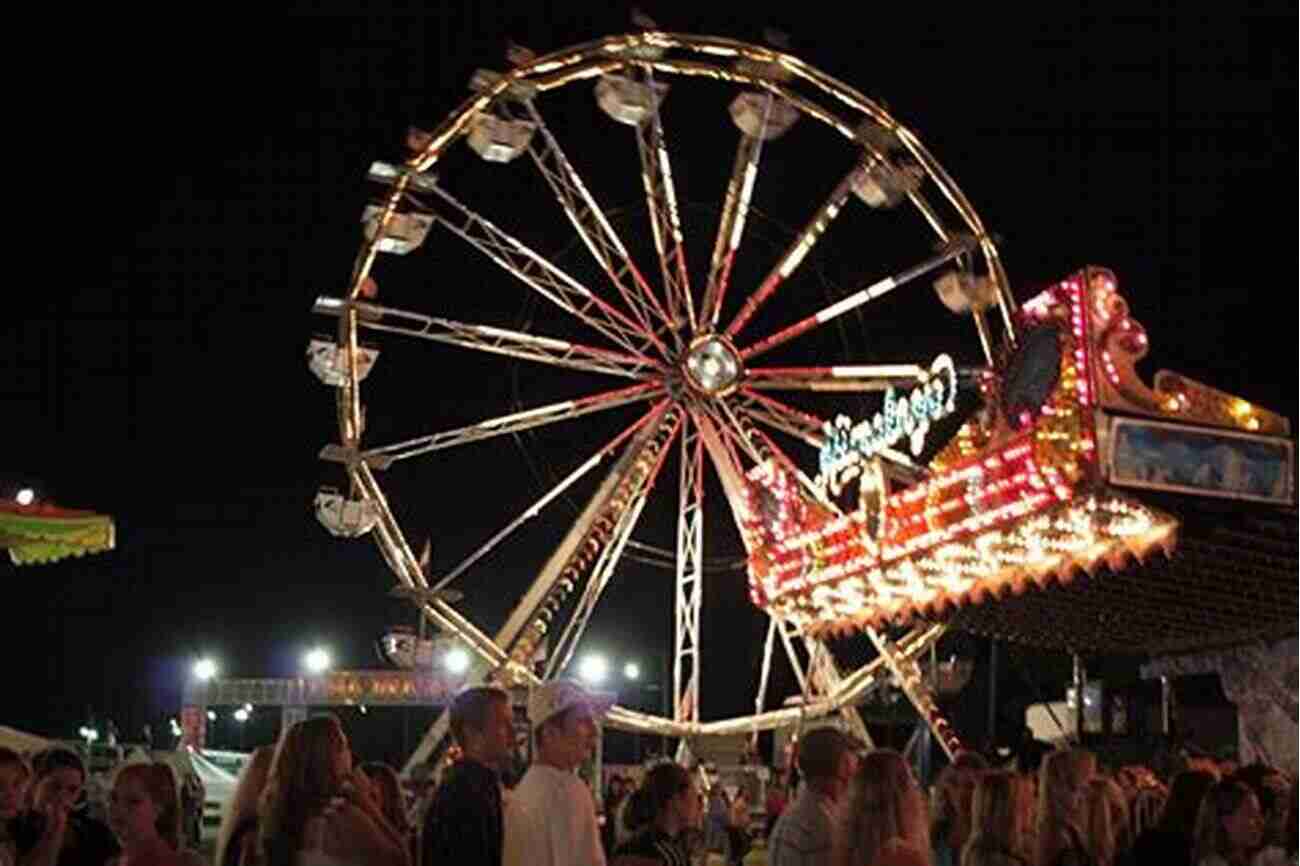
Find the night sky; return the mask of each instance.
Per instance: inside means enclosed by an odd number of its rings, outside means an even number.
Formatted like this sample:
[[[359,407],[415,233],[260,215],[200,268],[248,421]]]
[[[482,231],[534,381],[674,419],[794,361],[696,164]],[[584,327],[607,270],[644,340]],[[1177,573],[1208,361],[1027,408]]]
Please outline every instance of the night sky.
[[[406,126],[433,127],[462,101],[475,68],[502,68],[508,38],[541,52],[629,29],[627,9],[617,4],[477,4],[454,7],[437,17],[294,17],[261,21],[128,26],[117,22],[74,36],[76,80],[41,159],[9,165],[29,192],[40,255],[10,287],[0,329],[4,376],[0,495],[29,484],[54,503],[113,514],[119,531],[116,552],[46,567],[0,566],[7,594],[10,695],[0,722],[67,737],[92,713],[113,717],[126,735],[178,707],[180,683],[197,652],[213,653],[229,676],[292,675],[306,646],[326,642],[343,668],[380,667],[372,645],[388,624],[413,622],[410,606],[385,594],[394,583],[372,541],[333,540],[310,512],[317,487],[344,483],[342,471],[315,456],[336,434],[332,393],[307,370],[304,347],[333,323],[310,313],[314,297],[343,290],[357,246],[371,160],[399,160]],[[792,52],[883,103],[930,148],[994,233],[1020,299],[1088,263],[1111,267],[1153,347],[1142,372],[1168,367],[1281,412],[1296,423],[1296,14],[1083,12],[1054,18],[865,20],[853,15],[692,11],[644,4],[663,29],[761,41],[764,25],[789,32]],[[381,478],[413,545],[433,537],[433,571],[444,573],[638,414],[629,409],[415,459]],[[366,388],[370,443],[388,442],[614,386],[619,382],[388,338]],[[421,251],[379,262],[381,303],[552,335],[562,320],[457,239],[436,227]],[[739,542],[717,487],[711,487],[703,713],[715,717],[750,711],[764,625],[747,602]],[[783,363],[927,362],[940,351],[979,351],[968,323],[943,310],[926,280],[782,356]],[[800,127],[766,149],[731,312],[842,173],[842,155]],[[736,134],[724,111],[729,91],[681,82],[671,90],[664,112],[693,265],[707,260]],[[528,159],[488,167],[460,143],[438,168],[448,187],[583,279],[598,279]],[[633,135],[597,113],[586,82],[554,113],[553,128],[617,226],[647,240]],[[746,335],[757,338],[888,272],[891,249],[870,249],[871,213],[855,201],[856,216],[835,228]],[[671,646],[671,573],[631,560],[613,584],[583,645],[650,665]],[[465,578],[463,610],[491,634],[593,488],[580,486]],[[670,547],[676,460],[670,460],[636,540]],[[812,471],[815,455],[794,451]]]

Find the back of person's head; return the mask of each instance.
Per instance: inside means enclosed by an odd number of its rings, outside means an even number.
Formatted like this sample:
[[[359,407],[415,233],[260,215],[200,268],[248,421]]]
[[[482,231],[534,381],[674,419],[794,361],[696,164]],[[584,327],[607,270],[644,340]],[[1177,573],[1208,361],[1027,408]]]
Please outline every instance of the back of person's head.
[[[323,715],[297,722],[284,731],[277,746],[259,808],[259,838],[267,866],[278,866],[289,863],[300,846],[302,833],[307,819],[322,808],[342,790],[344,779],[341,775],[337,757],[347,743],[336,717]]]
[[[122,784],[133,783],[139,785],[152,802],[157,813],[155,828],[159,836],[174,850],[180,850],[181,816],[178,786],[175,773],[169,765],[159,762],[151,763],[124,764],[117,772],[114,781],[114,788]]]
[[[1207,791],[1216,781],[1209,772],[1188,769],[1177,773],[1171,781],[1169,792],[1158,825],[1161,830],[1179,835],[1190,843],[1201,804]]]
[[[797,761],[799,769],[809,783],[833,779],[837,774],[844,755],[853,750],[853,744],[845,734],[833,727],[822,727],[806,732],[798,743]]]
[[[978,775],[972,800],[971,833],[961,856],[962,865],[980,866],[987,859],[984,855],[1010,855],[1023,858],[1027,855],[1026,846],[1028,825],[1027,820],[1025,781],[1018,775],[1009,771],[984,771]]]
[[[629,832],[636,833],[648,827],[656,821],[673,800],[691,787],[691,778],[689,772],[678,764],[665,762],[655,766],[646,775],[640,786],[631,794],[624,812],[624,826]]]
[[[454,699],[450,708],[450,730],[457,743],[464,747],[468,731],[481,731],[488,723],[488,714],[494,703],[509,703],[509,694],[501,688],[490,686],[479,686],[462,690]]]
[[[1083,800],[1083,787],[1096,770],[1096,757],[1087,750],[1075,748],[1053,752],[1045,756],[1039,769],[1035,830],[1036,862],[1043,864],[1054,863],[1062,847],[1062,839],[1068,825],[1078,828],[1079,813]]]
[[[407,817],[403,791],[397,771],[390,765],[380,762],[369,762],[361,764],[361,768],[379,795],[381,811],[394,830],[404,834],[409,830],[409,821]]]
[[[77,753],[64,747],[55,746],[40,751],[33,755],[31,764],[34,775],[33,780],[38,782],[54,772],[64,769],[70,769],[80,773],[84,782],[87,774],[85,764]]]
[[[1127,802],[1122,788],[1113,780],[1097,775],[1087,782],[1084,827],[1084,841],[1093,862],[1101,864],[1112,864],[1117,856],[1132,844],[1128,834],[1129,820]]]
[[[224,807],[216,845],[215,863],[224,864],[226,857],[226,852],[237,829],[246,822],[256,820],[259,800],[265,789],[270,769],[275,753],[275,745],[264,745],[255,749],[239,776],[234,790]]]
[[[1266,815],[1272,814],[1279,804],[1278,791],[1266,782],[1281,776],[1280,771],[1268,765],[1256,762],[1240,768],[1224,780],[1238,782],[1247,786],[1255,793],[1262,811]]]
[[[1194,863],[1199,863],[1214,854],[1227,860],[1232,848],[1232,843],[1223,820],[1238,811],[1247,799],[1255,796],[1250,788],[1242,783],[1230,781],[1221,781],[1212,785],[1206,792],[1198,812],[1192,839],[1192,854]]]
[[[862,759],[851,784],[844,815],[841,842],[836,846],[840,865],[874,863],[880,856],[887,841],[899,839],[929,856],[930,842],[923,797],[904,758],[896,750],[878,749],[870,752]]]

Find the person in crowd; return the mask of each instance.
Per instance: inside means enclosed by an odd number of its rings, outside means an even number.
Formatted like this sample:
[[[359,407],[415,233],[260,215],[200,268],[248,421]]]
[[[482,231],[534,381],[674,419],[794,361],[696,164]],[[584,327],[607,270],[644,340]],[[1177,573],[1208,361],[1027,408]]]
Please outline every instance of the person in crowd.
[[[11,829],[12,823],[21,813],[28,785],[32,776],[31,768],[18,752],[6,747],[0,747],[0,866],[15,866],[17,859],[17,852]]]
[[[508,866],[605,866],[606,861],[600,838],[592,792],[574,771],[591,756],[596,739],[596,722],[608,709],[610,702],[593,695],[573,681],[556,680],[534,688],[528,702],[528,720],[533,727],[536,747],[534,761],[510,796],[505,812],[503,863]]]
[[[969,836],[960,854],[959,866],[1029,866],[1030,847],[1029,842],[1030,811],[1027,806],[1028,792],[1025,779],[1017,774],[1002,770],[977,773],[972,800],[972,816]]]
[[[776,822],[784,811],[787,805],[787,791],[783,780],[778,776],[768,790],[765,805],[765,814],[764,837],[770,837]]]
[[[1087,783],[1096,773],[1096,758],[1091,752],[1081,749],[1055,751],[1043,759],[1039,772],[1035,841],[1035,866],[1087,866],[1090,857],[1082,838],[1081,825]]]
[[[370,790],[390,828],[394,830],[405,842],[409,857],[413,863],[418,856],[418,845],[408,815],[405,796],[397,771],[391,766],[382,762],[366,762],[359,767],[370,783]]]
[[[621,776],[614,775],[610,780],[606,790],[603,805],[604,822],[601,828],[602,842],[607,855],[611,854],[620,842],[616,817],[620,813],[623,802],[631,793]]]
[[[1124,791],[1115,780],[1098,775],[1087,782],[1082,825],[1085,847],[1094,866],[1128,866],[1133,841],[1129,832],[1129,812]]]
[[[404,842],[386,822],[376,801],[366,793],[369,784],[364,775],[354,771],[349,743],[336,717],[320,716],[298,722],[285,731],[277,747],[259,809],[257,830],[263,866],[406,866],[408,857]]]
[[[835,866],[931,866],[931,855],[927,809],[924,796],[902,754],[888,749],[876,749],[865,756],[852,780],[832,860]]]
[[[728,845],[727,832],[727,818],[729,810],[729,802],[726,792],[720,784],[713,784],[707,794],[707,809],[705,823],[705,846],[707,851],[725,853]]]
[[[1223,781],[1215,784],[1207,791],[1199,809],[1193,834],[1192,861],[1197,866],[1249,866],[1252,854],[1259,848],[1263,838],[1264,820],[1257,798],[1249,787],[1239,782]]]
[[[1274,849],[1266,859],[1282,859],[1285,845],[1285,823],[1288,813],[1290,785],[1284,774],[1272,767],[1259,762],[1242,767],[1231,777],[1231,781],[1239,782],[1249,787],[1258,799],[1265,823],[1262,848]]]
[[[960,751],[953,756],[952,762],[939,773],[932,789],[930,808],[930,834],[936,866],[955,866],[970,832],[972,810],[971,806],[977,774],[989,767],[981,754],[970,751]]]
[[[232,793],[224,808],[216,844],[215,866],[254,866],[257,862],[257,816],[258,802],[264,790],[275,749],[274,745],[264,745],[254,750],[250,759],[243,769]]]
[[[122,848],[122,855],[110,861],[111,866],[200,866],[203,862],[199,856],[185,847],[182,838],[181,798],[177,779],[171,767],[162,763],[138,763],[124,765],[116,774],[109,798],[109,823]]]
[[[73,811],[83,791],[87,773],[77,753],[62,747],[53,747],[36,754],[32,761],[33,775],[28,794],[30,807],[18,816],[13,822],[13,839],[20,866],[101,866],[122,852],[107,825]]]
[[[749,829],[750,817],[750,805],[748,797],[743,789],[739,789],[728,806],[726,830],[728,846],[728,860],[734,866],[740,866],[752,845]]]
[[[651,769],[640,786],[628,796],[624,820],[631,837],[616,848],[610,866],[691,866],[688,832],[701,822],[702,800],[690,773],[683,767],[674,763],[662,763]]]
[[[421,839],[422,860],[423,864],[455,863],[467,866],[499,866],[502,860],[503,816],[501,774],[511,761],[514,741],[513,716],[508,693],[502,689],[484,686],[465,689],[453,700],[450,712],[450,730],[455,741],[462,751],[462,758],[450,768],[434,794],[424,818]]]
[[[1216,781],[1208,772],[1197,770],[1183,770],[1175,775],[1170,782],[1169,793],[1157,823],[1140,834],[1134,844],[1133,861],[1138,864],[1168,864],[1172,866],[1190,866],[1192,838],[1198,812],[1205,793]]]
[[[772,829],[767,845],[769,866],[824,866],[830,862],[839,806],[854,777],[857,767],[857,761],[851,740],[836,728],[822,727],[807,732],[799,743],[796,759],[804,784]]]

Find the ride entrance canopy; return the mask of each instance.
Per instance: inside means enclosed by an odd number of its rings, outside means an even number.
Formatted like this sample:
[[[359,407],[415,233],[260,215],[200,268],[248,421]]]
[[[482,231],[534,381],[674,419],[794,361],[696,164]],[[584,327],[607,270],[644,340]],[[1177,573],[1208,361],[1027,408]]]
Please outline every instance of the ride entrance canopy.
[[[980,216],[914,132],[854,89],[780,50],[718,38],[665,33],[650,29],[537,56],[515,49],[507,72],[477,71],[470,98],[430,132],[412,131],[404,164],[374,163],[369,176],[381,193],[363,215],[362,241],[346,291],[315,304],[337,327],[308,348],[313,371],[336,391],[339,440],[320,455],[347,471],[347,491],[323,491],[317,510],[332,533],[349,538],[370,533],[428,620],[465,643],[497,681],[526,688],[563,672],[621,561],[657,484],[675,511],[672,594],[671,710],[662,716],[615,706],[606,723],[625,730],[683,738],[755,732],[833,713],[870,743],[853,704],[884,683],[898,684],[951,752],[958,740],[940,716],[916,661],[944,633],[948,612],[1089,570],[1174,551],[1179,520],[1122,488],[1146,481],[1142,431],[1120,423],[1196,424],[1201,432],[1283,444],[1285,486],[1259,495],[1289,506],[1293,459],[1285,420],[1195,383],[1168,375],[1151,391],[1132,372],[1146,345],[1109,272],[1090,267],[1019,306]],[[621,413],[626,416],[552,488],[440,579],[424,574],[388,496],[417,457],[450,459],[474,443],[583,418],[573,429],[595,430]],[[412,401],[362,400],[389,353],[410,353],[413,345],[550,366],[592,390],[548,402],[530,384],[526,406],[432,433],[403,436],[401,414]],[[704,548],[734,525],[747,552],[751,598],[770,618],[752,714],[706,721],[701,715],[702,604],[736,602],[709,592]],[[469,587],[482,558],[604,463],[608,468],[504,619],[490,632],[438,594],[456,580]],[[873,357],[797,354],[874,304],[898,311],[911,303],[936,312],[935,345],[898,342],[902,358],[871,342]],[[707,258],[679,200],[679,183],[699,185],[701,149],[685,146],[705,110],[731,119],[731,171],[709,216]],[[474,292],[428,291],[402,259],[425,246],[475,272]],[[823,305],[796,290],[817,255],[831,251],[848,262]],[[797,228],[773,254],[757,248],[760,196]],[[821,193],[762,183],[765,167],[779,174],[789,162],[828,172]],[[786,658],[804,698],[793,708],[767,696],[772,661]],[[850,631],[868,637],[874,657],[849,660],[833,651],[833,637]],[[845,412],[883,396],[867,417],[835,419],[810,401],[842,399]],[[514,295],[535,301],[522,327],[507,321],[500,298]],[[601,200],[635,191],[637,228]],[[446,733],[445,713],[411,761],[422,761]],[[555,246],[560,226],[580,263],[538,251]],[[1236,493],[1210,478],[1198,493]],[[691,121],[672,127],[674,105]]]

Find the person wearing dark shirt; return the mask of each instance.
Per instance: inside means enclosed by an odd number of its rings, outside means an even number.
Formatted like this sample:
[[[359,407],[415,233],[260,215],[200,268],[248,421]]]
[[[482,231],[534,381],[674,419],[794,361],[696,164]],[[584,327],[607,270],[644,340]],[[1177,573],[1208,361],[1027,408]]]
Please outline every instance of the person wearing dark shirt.
[[[663,763],[650,770],[641,786],[632,794],[625,812],[625,825],[634,835],[617,848],[611,866],[690,866],[691,860],[684,840],[687,832],[700,822],[702,810],[701,798],[687,770],[676,763]]]
[[[463,758],[450,768],[433,797],[425,816],[421,838],[422,862],[429,865],[446,863],[461,866],[499,866],[502,858],[503,819],[500,773],[510,760],[514,741],[513,717],[508,694],[503,690],[490,687],[465,689],[452,703],[450,726],[453,737],[462,750]]]
[[[1190,866],[1192,837],[1198,811],[1205,794],[1214,782],[1214,777],[1206,771],[1186,770],[1175,775],[1171,782],[1169,794],[1158,823],[1139,834],[1133,849],[1133,862],[1139,864],[1167,864],[1171,866]]]
[[[55,747],[37,754],[32,760],[33,778],[30,790],[33,809],[15,817],[10,829],[20,864],[63,866],[101,866],[122,851],[106,824],[72,811],[86,782],[86,770],[79,756],[67,749]]]

